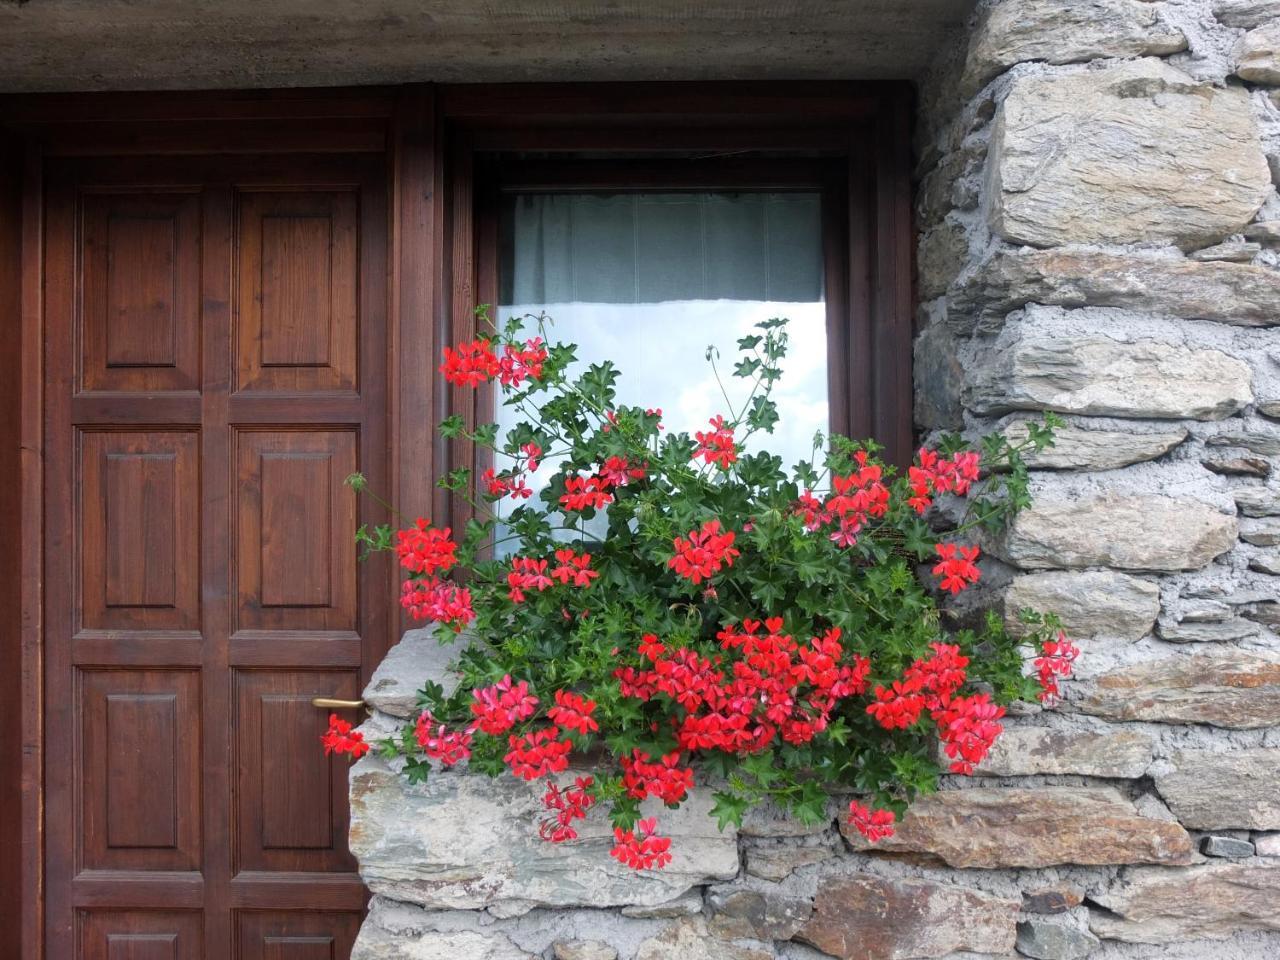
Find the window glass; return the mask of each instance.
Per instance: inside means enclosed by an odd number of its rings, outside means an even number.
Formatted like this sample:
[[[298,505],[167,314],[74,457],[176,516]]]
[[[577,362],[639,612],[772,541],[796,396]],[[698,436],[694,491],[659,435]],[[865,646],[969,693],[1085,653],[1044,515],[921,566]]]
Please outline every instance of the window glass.
[[[705,428],[711,415],[730,412],[704,352],[713,343],[723,352],[718,367],[730,398],[739,409],[749,393],[749,383],[731,377],[738,338],[751,334],[756,323],[776,316],[789,318],[790,348],[774,396],[781,416],[773,434],[756,434],[747,449],[769,448],[789,465],[811,457],[813,435],[828,426],[827,349],[820,197],[817,193],[707,193],[515,194],[505,196],[502,214],[501,302],[497,318],[544,313],[553,320],[550,338],[576,343],[581,364],[610,359],[621,369],[618,403],[662,410],[665,429],[690,432]],[[528,479],[536,494],[556,466],[550,462]],[[499,407],[496,417],[503,432],[518,420],[515,412]]]

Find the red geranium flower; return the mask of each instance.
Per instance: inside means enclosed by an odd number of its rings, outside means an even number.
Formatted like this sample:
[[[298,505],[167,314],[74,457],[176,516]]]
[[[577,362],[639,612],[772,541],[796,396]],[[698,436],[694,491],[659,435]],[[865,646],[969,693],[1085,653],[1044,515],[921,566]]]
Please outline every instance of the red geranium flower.
[[[670,838],[660,837],[656,834],[656,818],[638,821],[635,831],[614,828],[615,844],[610,854],[620,862],[636,870],[656,868],[662,868],[672,860],[669,850],[671,843]]]
[[[516,723],[527,719],[532,716],[539,702],[537,698],[530,694],[527,680],[513,685],[510,675],[506,675],[496,685],[473,690],[473,701],[469,707],[477,719],[471,725],[490,735],[497,735],[507,731]]]
[[[696,585],[718,573],[722,567],[732,566],[734,559],[741,554],[733,545],[736,536],[733,531],[721,532],[720,522],[714,519],[705,522],[699,530],[689,532],[688,538],[676,538],[672,541],[677,554],[669,560],[668,566]]]
[[[919,677],[908,677],[894,682],[890,688],[878,685],[875,689],[876,701],[868,706],[866,712],[874,717],[881,726],[887,729],[906,729],[916,722],[925,706],[925,698],[921,693],[921,681]]]
[[[565,691],[557,691],[554,696],[556,705],[548,710],[548,718],[563,729],[571,730],[581,735],[585,735],[592,732],[598,732],[599,726],[597,722],[591,715],[597,707],[595,701],[586,699],[576,693]]]
[[[601,509],[613,500],[612,496],[608,491],[608,482],[599,477],[587,477],[572,476],[565,479],[565,493],[559,501],[567,511],[581,511],[589,507]]]
[[[445,766],[451,766],[470,757],[472,734],[467,731],[449,731],[445,725],[436,721],[430,712],[424,710],[419,716],[415,724],[415,738],[428,758],[437,760]]]
[[[488,341],[479,338],[471,342],[461,344],[456,348],[444,347],[444,361],[440,368],[448,382],[461,386],[477,386],[490,380],[499,373],[501,366],[492,346]]]
[[[891,810],[878,809],[874,810],[856,800],[852,800],[850,804],[848,822],[853,826],[870,842],[875,843],[881,839],[893,836],[896,816]]]
[[[457,544],[451,541],[451,528],[432,529],[426,519],[417,518],[411,528],[397,532],[397,543],[396,550],[401,566],[415,573],[424,573],[429,575],[447,570],[455,565]]]
[[[935,544],[936,554],[942,559],[933,568],[933,573],[941,578],[940,586],[953,594],[957,594],[980,578],[980,571],[975,562],[979,553],[978,546],[968,547],[955,544]]]
[[[568,755],[572,748],[571,741],[557,739],[558,731],[554,728],[546,728],[521,736],[509,735],[509,752],[503,757],[516,777],[530,781],[565,770],[568,765]]]
[[[731,464],[737,460],[737,450],[732,427],[726,425],[723,416],[717,415],[709,421],[712,431],[699,431],[694,434],[699,446],[693,455],[693,459],[703,458],[706,463],[718,465],[721,469],[728,470]]]
[[[335,714],[331,714],[328,728],[321,738],[326,755],[348,753],[354,759],[358,759],[369,752],[370,745],[364,741],[363,734],[352,730],[352,724],[342,719]]]

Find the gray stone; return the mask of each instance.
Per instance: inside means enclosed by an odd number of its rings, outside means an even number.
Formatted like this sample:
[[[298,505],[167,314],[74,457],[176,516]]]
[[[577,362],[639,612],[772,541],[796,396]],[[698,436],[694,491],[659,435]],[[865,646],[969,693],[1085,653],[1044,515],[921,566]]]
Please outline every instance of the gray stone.
[[[1237,859],[1252,857],[1255,852],[1254,844],[1245,840],[1222,836],[1207,836],[1202,839],[1200,850],[1205,856],[1222,858]]]
[[[1146,734],[1125,730],[1104,733],[1085,730],[1072,730],[1022,726],[1007,726],[987,756],[976,768],[976,775],[1000,777],[1075,774],[1100,777],[1134,779],[1143,776],[1152,760],[1155,742]]]
[[[1280,20],[1256,27],[1239,39],[1232,52],[1236,75],[1249,82],[1272,85],[1280,84]]]
[[[1062,621],[1064,629],[1074,638],[1106,636],[1137,640],[1150,632],[1160,611],[1159,588],[1155,583],[1125,574],[1111,571],[1055,572],[1020,575],[1012,580],[1003,597],[1006,625],[1013,635],[1025,635],[1028,629],[1018,618],[1019,610],[1055,613]]]
[[[797,869],[827,860],[835,856],[835,852],[826,846],[810,847],[786,846],[751,848],[746,853],[746,873],[770,881],[780,881],[785,879]]]
[[[1249,569],[1257,572],[1280,577],[1280,551],[1269,551],[1271,552],[1260,553],[1250,558],[1248,562]]]
[[[1248,863],[1216,862],[1182,868],[1135,867],[1122,871],[1120,880],[1107,891],[1092,898],[1111,912],[1090,912],[1090,929],[1100,937],[1128,942],[1160,944],[1199,938],[1221,939],[1246,930],[1280,930],[1280,862],[1263,860]]]
[[[825,878],[818,887],[813,916],[795,937],[840,960],[901,960],[943,957],[957,951],[1004,955],[1014,948],[1018,902],[957,885],[907,878],[894,879],[864,874]]]
[[[1215,0],[1213,11],[1217,19],[1228,26],[1247,29],[1255,27],[1274,19],[1280,19],[1280,0]]]
[[[1246,91],[1200,83],[1161,60],[1145,59],[1076,74],[1020,77],[1014,83],[994,122],[988,166],[988,219],[994,232],[1012,242],[1044,247],[1073,243],[1168,244],[1194,250],[1238,232],[1252,219],[1271,189],[1271,177]]]
[[[1269,246],[1275,246],[1280,244],[1280,220],[1257,221],[1246,227],[1244,234],[1247,238]]]
[[[707,927],[713,934],[726,939],[790,940],[814,912],[810,901],[751,890],[713,890],[708,896],[707,902],[711,915]]]
[[[1226,429],[1206,438],[1206,445],[1213,447],[1243,447],[1256,454],[1264,456],[1280,456],[1280,432],[1264,428],[1241,429],[1226,423]]]
[[[1271,472],[1271,465],[1266,459],[1253,457],[1239,457],[1222,459],[1208,459],[1200,461],[1206,469],[1217,474],[1227,476],[1244,476],[1262,478],[1268,477]]]
[[[1280,401],[1262,401],[1260,400],[1257,405],[1258,412],[1264,416],[1275,419],[1280,419]]]
[[[961,271],[968,256],[968,234],[962,225],[948,221],[944,221],[921,237],[917,255],[918,293],[921,300],[930,300],[943,294]]]
[[[1280,829],[1280,749],[1252,748],[1226,752],[1203,750],[1185,750],[1175,753],[1170,759],[1174,770],[1155,776],[1155,787],[1180,822],[1192,829],[1215,830],[1247,829],[1268,830]]]
[[[1280,724],[1280,661],[1230,650],[1210,654],[1190,656],[1175,656],[1117,667],[1097,678],[1090,694],[1070,704],[1082,712],[1111,719],[1174,723],[1196,723],[1236,729],[1256,729]]]
[[[1186,439],[1188,432],[1183,427],[1147,433],[1088,429],[1068,425],[1054,429],[1054,444],[1038,452],[1031,448],[1023,451],[1022,456],[1027,465],[1034,469],[1069,470],[1109,470],[1155,459],[1174,449]],[[1029,433],[1027,421],[1014,421],[1001,431],[1011,444],[1016,445],[1026,441]]]
[[[702,913],[704,902],[701,888],[694,888],[673,899],[652,905],[629,904],[623,907],[621,911],[623,916],[635,919],[671,919],[686,916],[694,916]]]
[[[1182,31],[1163,23],[1154,4],[1133,0],[1017,0],[992,4],[972,35],[960,93],[967,98],[1000,73],[1019,62],[1042,61],[1054,64],[1084,62],[1101,58],[1163,55],[1186,49],[1187,40]]]
[[[555,960],[617,960],[617,951],[609,944],[596,940],[585,941],[558,941],[553,944],[553,952]]]
[[[917,338],[913,352],[913,373],[915,386],[913,408],[915,422],[928,429],[958,429],[965,425],[961,400],[965,376],[960,359],[957,338],[948,324],[939,322],[925,329]]]
[[[1030,918],[1017,923],[1016,949],[1023,955],[1041,960],[1078,960],[1088,956],[1101,942],[1088,931],[1068,922],[1047,920],[1039,918]]]
[[[642,942],[636,952],[634,960],[741,960],[772,960],[773,952],[728,943],[710,934],[704,921],[701,917],[681,919],[656,936]]]
[[[676,811],[652,803],[644,814],[657,816],[662,834],[673,838],[673,862],[661,870],[635,872],[611,859],[612,830],[604,817],[591,816],[578,827],[580,839],[556,845],[538,838],[542,788],[507,777],[495,779],[467,773],[436,771],[426,784],[414,785],[371,754],[352,767],[350,778],[351,817],[350,846],[367,886],[377,894],[438,909],[476,909],[512,899],[547,906],[657,905],[669,901],[697,884],[735,877],[739,868],[736,833],[731,827],[720,833],[710,814],[711,792],[698,791]]]
[[[852,849],[891,852],[929,853],[955,868],[1042,867],[1063,864],[1188,863],[1195,854],[1189,834],[1178,824],[1141,815],[1130,802],[1112,788],[1045,786],[1032,788],[979,788],[945,791],[917,798],[898,825],[895,834],[872,845],[842,820],[841,830]]]
[[[1071,887],[1043,888],[1023,893],[1022,912],[1049,915],[1060,914],[1080,905],[1083,901],[1083,894],[1079,889]]]
[[[447,629],[421,628],[406,631],[400,642],[392,646],[381,663],[375,670],[363,693],[363,698],[369,706],[389,715],[406,718],[417,714],[417,694],[428,681],[439,683],[449,695],[457,686],[459,678],[449,667],[465,648],[467,641],[465,635],[457,636]]]
[[[1280,516],[1280,492],[1262,485],[1236,487],[1230,493],[1243,516],[1254,518]]]
[[[1246,542],[1258,546],[1280,546],[1280,516],[1254,519],[1247,518],[1240,523],[1240,538]]]
[[[1259,243],[1248,241],[1230,241],[1200,249],[1189,254],[1190,259],[1201,262],[1218,261],[1240,263],[1248,263],[1261,252],[1262,247]]]
[[[1254,836],[1254,843],[1255,851],[1258,856],[1276,857],[1280,857],[1280,833],[1269,833],[1271,834],[1257,835]]]
[[[1136,571],[1172,571],[1200,569],[1236,544],[1238,520],[1201,501],[1158,495],[1102,494],[1082,499],[1038,500],[1016,515],[995,551],[1021,569],[1072,568],[1103,566]]]
[[[1120,342],[1104,336],[1052,336],[1019,332],[969,374],[963,396],[965,406],[980,415],[1001,414],[1017,410],[1050,410],[1064,413],[1139,418],[1220,420],[1234,413],[1253,400],[1249,365],[1217,350],[1192,348],[1151,340]]]
[[[790,814],[771,801],[766,801],[750,808],[744,816],[738,832],[743,836],[760,838],[801,837],[820,835],[826,831],[838,815],[838,804],[833,800],[829,800],[822,820],[815,823],[806,823]]]
[[[1033,303],[1074,308],[1089,306],[1124,308],[1188,319],[1200,319],[1241,326],[1272,326],[1280,322],[1280,273],[1267,267],[1219,261],[1200,262],[1160,256],[1066,249],[1038,250],[1002,250],[994,254],[957,290],[952,301],[955,311],[977,313],[981,318],[999,319],[1012,310]]]
[[[1242,619],[1208,622],[1202,621],[1161,621],[1158,632],[1162,639],[1176,643],[1221,642],[1238,640],[1257,635],[1260,631],[1256,624]]]
[[[535,960],[535,955],[520,949],[502,934],[467,931],[442,931],[433,929],[431,915],[410,906],[375,897],[352,950],[351,960],[469,960]]]

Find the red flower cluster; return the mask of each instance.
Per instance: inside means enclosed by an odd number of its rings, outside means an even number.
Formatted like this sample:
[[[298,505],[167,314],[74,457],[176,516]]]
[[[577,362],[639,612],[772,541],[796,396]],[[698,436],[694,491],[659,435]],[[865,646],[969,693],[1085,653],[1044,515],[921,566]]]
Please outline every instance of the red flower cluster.
[[[741,552],[732,546],[736,536],[733,531],[721,532],[720,522],[714,519],[705,522],[699,530],[690,531],[687,538],[676,537],[672,542],[676,553],[668,562],[669,567],[696,585],[718,573],[722,567],[732,566],[734,560]]]
[[[570,548],[563,548],[555,551],[554,555],[558,565],[551,572],[551,576],[564,585],[572,582],[575,587],[589,587],[593,579],[599,577],[599,572],[589,568],[593,559],[589,553],[576,553]]]
[[[570,476],[565,480],[566,493],[558,499],[566,511],[581,511],[588,508],[602,509],[614,499],[609,492],[609,481],[597,476],[589,477]]]
[[[563,790],[549,780],[543,802],[546,809],[555,812],[555,816],[544,819],[538,831],[542,839],[556,843],[577,839],[578,835],[572,824],[575,820],[585,818],[588,810],[594,805],[595,799],[588,793],[595,780],[589,776],[576,778],[574,785]]]
[[[570,741],[557,739],[559,731],[554,728],[545,728],[520,736],[510,735],[508,740],[510,751],[503,757],[516,777],[530,781],[565,770],[568,765],[568,755],[573,747]]]
[[[450,569],[456,564],[457,544],[451,541],[451,528],[438,529],[430,527],[429,521],[421,517],[416,519],[412,527],[397,532],[396,552],[402,567],[414,573],[432,574]]]
[[[935,653],[926,660],[916,660],[904,673],[908,680],[919,680],[919,688],[924,697],[924,707],[932,711],[941,708],[965,682],[969,659],[960,653],[958,645],[935,643],[930,646]]]
[[[428,758],[437,760],[445,766],[451,766],[470,757],[472,736],[470,731],[449,731],[445,725],[437,722],[429,711],[423,711],[415,722],[415,738]]]
[[[501,364],[490,342],[481,337],[473,341],[460,344],[456,348],[444,347],[444,360],[440,368],[447,382],[460,386],[476,387],[498,375],[501,369]]]
[[[541,379],[543,365],[547,358],[548,353],[540,337],[526,340],[523,348],[509,344],[505,345],[503,355],[498,364],[497,374],[503,386],[520,388],[525,379]]]
[[[623,769],[623,783],[631,797],[641,800],[651,796],[659,798],[667,805],[678,803],[694,785],[692,768],[679,766],[680,752],[674,751],[665,755],[657,762],[650,762],[650,755],[636,748],[631,757],[622,757],[620,761]]]
[[[724,671],[722,657],[711,661],[688,649],[667,650],[653,635],[645,635],[639,649],[642,656],[653,663],[653,669],[639,671],[629,667],[614,671],[623,695],[645,700],[660,692],[679,704],[687,714],[676,726],[677,742],[684,751],[717,749],[727,753],[759,752],[779,738],[796,746],[808,742],[825,729],[837,700],[864,692],[870,662],[856,654],[845,664],[839,629],[833,628],[804,647],[782,631],[781,617],[764,621],[746,620],[738,627],[731,624],[717,635],[723,650],[737,654]]]
[[[487,468],[482,475],[482,481],[489,496],[498,499],[510,495],[516,499],[527,499],[531,497],[533,490],[527,485],[524,474],[519,473],[505,473],[499,476],[493,468]]]
[[[838,518],[840,527],[829,536],[838,546],[847,547],[856,544],[856,536],[868,518],[882,518],[888,510],[890,496],[888,488],[882,481],[882,469],[879,465],[867,463],[868,457],[866,451],[859,451],[853,455],[858,464],[858,470],[845,476],[835,475],[832,479],[833,493],[826,501],[820,515],[831,519]],[[811,508],[805,505],[806,516]]]
[[[1040,701],[1051,706],[1057,703],[1061,697],[1058,678],[1066,678],[1071,675],[1074,663],[1081,651],[1068,640],[1064,633],[1059,632],[1055,640],[1045,641],[1042,646],[1041,655],[1034,662],[1041,689],[1039,696]]]
[[[671,842],[670,838],[659,837],[656,833],[656,818],[638,821],[636,826],[637,832],[615,828],[615,845],[611,851],[611,855],[620,862],[636,870],[656,868],[660,868],[670,863],[672,858],[669,852]]]
[[[446,624],[457,633],[475,618],[470,589],[435,578],[426,580],[416,579],[406,580],[402,586],[401,604],[413,618]]]
[[[954,595],[979,580],[981,573],[975,562],[979,553],[978,546],[968,547],[955,544],[935,544],[935,550],[941,561],[933,567],[933,573],[941,578],[940,586]]]
[[[950,459],[940,457],[937,452],[922,448],[918,452],[918,464],[908,468],[908,482],[912,489],[912,495],[907,502],[919,513],[924,513],[931,504],[933,495],[951,492],[964,496],[979,477],[980,454],[975,451],[960,452]]]
[[[726,425],[723,416],[717,415],[709,421],[712,430],[694,432],[698,445],[692,459],[703,458],[706,463],[718,465],[722,469],[727,470],[737,459],[737,450],[732,427]]]
[[[600,479],[610,486],[625,486],[632,480],[644,479],[647,473],[647,464],[639,465],[632,465],[627,458],[618,456],[610,456],[601,466],[599,473]]]
[[[925,697],[922,693],[922,679],[917,676],[910,676],[903,679],[894,681],[889,688],[879,685],[875,689],[875,701],[867,707],[867,713],[875,718],[878,723],[886,729],[905,729],[915,724],[925,706]]]
[[[875,843],[881,839],[893,836],[896,817],[892,811],[881,809],[874,810],[856,800],[850,800],[848,823],[853,826],[870,842]]]
[[[599,731],[599,725],[591,715],[597,707],[595,701],[587,700],[578,694],[566,691],[557,691],[554,696],[556,705],[548,710],[547,718],[563,729],[574,731],[581,735]]]
[[[322,735],[321,739],[326,755],[348,753],[356,760],[368,753],[370,746],[364,741],[363,734],[352,731],[352,724],[343,720],[335,714],[330,714],[328,730]]]
[[[498,735],[507,731],[516,723],[528,719],[535,711],[539,701],[529,693],[528,683],[523,680],[514,685],[510,676],[506,675],[498,683],[492,686],[473,690],[473,701],[469,707],[476,718],[472,725],[491,735]]]
[[[509,587],[508,596],[515,603],[525,602],[527,590],[536,590],[540,592],[551,587],[553,583],[547,573],[548,561],[544,559],[537,559],[517,556],[512,559],[512,570],[506,577]]]
[[[957,698],[934,713],[940,737],[945,745],[945,752],[952,760],[950,767],[952,773],[968,775],[973,773],[975,765],[985,757],[1004,728],[998,721],[1005,715],[1005,708],[992,702],[989,694],[983,693],[972,696]]]

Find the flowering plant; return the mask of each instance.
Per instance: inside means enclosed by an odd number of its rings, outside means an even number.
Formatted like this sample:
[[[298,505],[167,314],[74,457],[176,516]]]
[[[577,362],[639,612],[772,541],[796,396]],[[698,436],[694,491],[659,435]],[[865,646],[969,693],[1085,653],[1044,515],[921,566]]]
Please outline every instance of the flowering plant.
[[[713,813],[722,827],[767,798],[808,822],[821,820],[831,784],[853,790],[849,820],[872,841],[890,835],[911,797],[933,789],[943,769],[969,775],[1000,733],[1005,704],[1016,698],[1053,700],[1077,653],[1051,616],[1028,615],[1035,676],[1024,670],[1024,645],[992,614],[976,628],[945,633],[934,592],[960,593],[981,578],[978,549],[964,538],[978,528],[997,529],[1029,500],[1022,449],[1051,444],[1053,419],[1031,426],[1027,441],[1015,447],[997,433],[974,450],[952,436],[925,450],[903,474],[879,460],[875,443],[817,435],[812,460],[785,469],[781,457],[747,450],[752,435],[772,432],[779,415],[771,397],[789,341],[784,320],[768,320],[741,341],[733,374],[750,386],[746,403],[709,415],[707,429],[688,434],[664,431],[661,411],[616,404],[617,369],[607,361],[578,370],[573,345],[548,342],[546,318],[536,318],[537,336],[526,338],[518,319],[444,353],[443,374],[450,383],[472,387],[493,381],[519,421],[500,438],[495,424],[470,428],[456,415],[440,423],[441,434],[492,452],[493,466],[480,471],[458,468],[439,482],[470,505],[473,516],[459,533],[425,521],[359,531],[366,549],[394,551],[406,573],[401,601],[414,617],[439,623],[443,639],[466,629],[456,665],[462,682],[451,694],[431,683],[420,694],[420,715],[380,748],[388,757],[403,755],[410,780],[425,780],[434,763],[546,782],[543,838],[559,843],[577,838],[574,825],[596,807],[607,808],[615,829],[614,858],[635,868],[659,868],[671,859],[669,840],[638,806],[646,797],[679,806],[700,776],[716,784]],[[359,755],[369,746],[342,727],[325,746]],[[575,758],[586,771],[568,787],[560,776]],[[540,469],[551,474],[535,502],[529,480]]]

